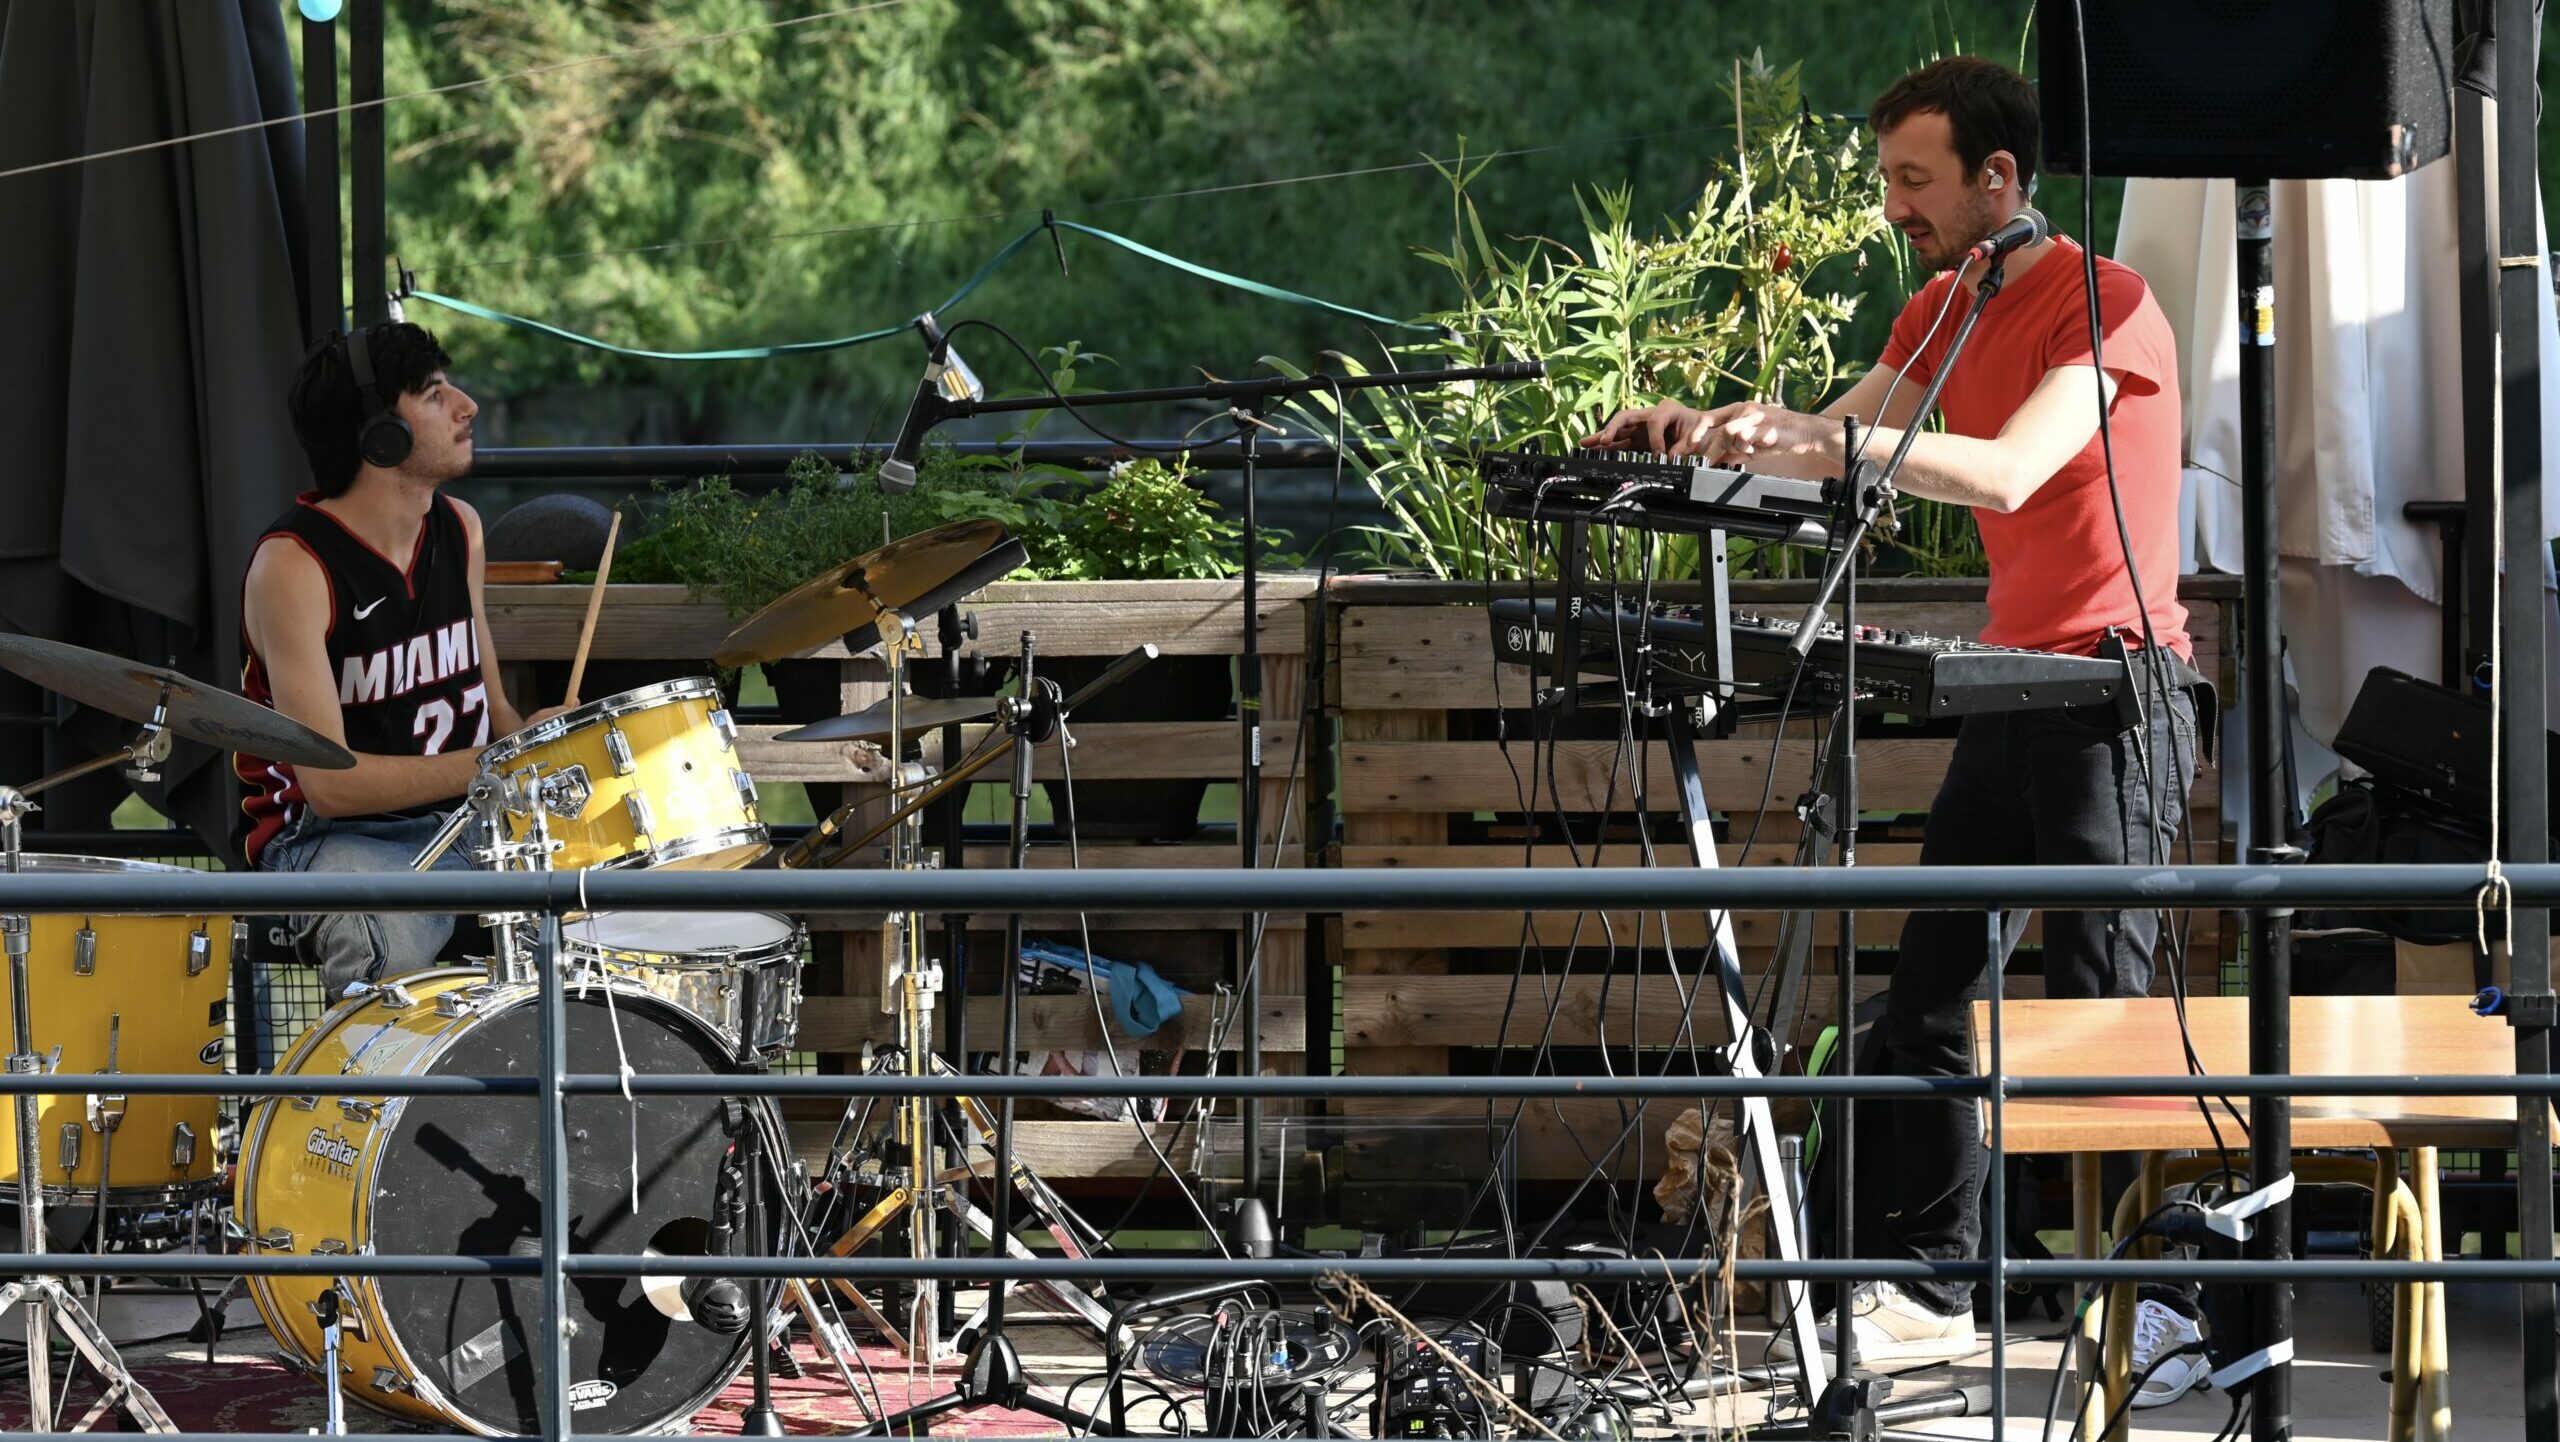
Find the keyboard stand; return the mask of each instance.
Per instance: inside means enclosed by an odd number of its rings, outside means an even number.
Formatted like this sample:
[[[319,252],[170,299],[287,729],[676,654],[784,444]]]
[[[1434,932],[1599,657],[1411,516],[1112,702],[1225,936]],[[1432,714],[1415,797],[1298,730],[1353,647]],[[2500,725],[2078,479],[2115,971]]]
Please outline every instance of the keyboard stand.
[[[1800,1215],[1780,1160],[1777,1130],[1769,1098],[1757,1095],[1740,1101],[1738,1139],[1744,1193],[1738,1204],[1747,1211],[1754,1191],[1767,1198],[1777,1259],[1790,1265],[1803,1261],[1806,1253]],[[1712,708],[1713,699],[1702,697],[1672,705],[1666,713],[1665,725],[1684,824],[1696,867],[1713,870],[1720,863],[1695,749],[1702,727],[1692,714]],[[1729,911],[1711,913],[1713,948],[1729,1043],[1724,1055],[1731,1076],[1761,1077],[1761,1033],[1752,1018]],[[1817,1331],[1809,1284],[1781,1282],[1786,1299],[1784,1329],[1794,1349],[1796,1376],[1804,1403],[1811,1408],[1828,1390],[1827,1358]]]

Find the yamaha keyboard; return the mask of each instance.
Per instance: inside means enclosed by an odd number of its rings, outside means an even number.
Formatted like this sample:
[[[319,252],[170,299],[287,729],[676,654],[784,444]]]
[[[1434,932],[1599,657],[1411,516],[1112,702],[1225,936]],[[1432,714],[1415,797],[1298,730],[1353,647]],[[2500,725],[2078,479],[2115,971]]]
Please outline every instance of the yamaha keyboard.
[[[1582,522],[1678,532],[1724,531],[1734,535],[1817,547],[1827,545],[1836,483],[1768,476],[1655,453],[1584,451],[1553,457],[1537,451],[1487,452],[1476,462],[1492,514],[1543,521]]]
[[[2097,703],[2122,704],[2128,680],[2124,661],[2009,648],[1862,624],[1855,646],[1856,678],[1862,710],[1935,718]],[[1581,673],[1624,679],[1630,689],[1685,696],[1720,690],[1725,682],[1753,694],[1782,694],[1796,671],[1796,621],[1738,612],[1730,616],[1731,676],[1718,676],[1713,628],[1696,607],[1657,605],[1647,612],[1613,611],[1604,603],[1586,605],[1578,625]],[[1497,658],[1551,672],[1560,633],[1553,600],[1497,599],[1490,605]],[[1795,694],[1811,708],[1838,704],[1848,641],[1838,624],[1827,624],[1805,659]]]

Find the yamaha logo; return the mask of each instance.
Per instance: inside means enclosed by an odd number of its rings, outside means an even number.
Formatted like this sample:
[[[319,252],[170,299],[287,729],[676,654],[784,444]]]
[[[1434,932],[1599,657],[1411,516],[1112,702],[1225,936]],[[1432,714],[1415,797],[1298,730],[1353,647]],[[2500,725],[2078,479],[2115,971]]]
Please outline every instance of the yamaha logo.
[[[351,1170],[360,1158],[360,1148],[333,1132],[314,1127],[309,1133],[306,1144],[306,1154],[322,1159],[335,1169]]]
[[[577,1382],[571,1385],[567,1394],[572,1410],[581,1411],[596,1409],[607,1405],[618,1392],[618,1385],[606,1380],[597,1379]]]

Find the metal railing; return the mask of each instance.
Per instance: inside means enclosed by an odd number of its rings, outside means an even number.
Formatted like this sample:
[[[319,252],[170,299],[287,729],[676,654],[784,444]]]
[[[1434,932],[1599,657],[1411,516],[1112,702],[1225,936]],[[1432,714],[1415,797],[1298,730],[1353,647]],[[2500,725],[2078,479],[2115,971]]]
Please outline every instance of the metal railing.
[[[1717,1273],[1745,1281],[1987,1280],[1998,1297],[2012,1280],[2099,1283],[2176,1277],[2211,1284],[2301,1280],[2560,1282],[2560,1261],[2283,1261],[2008,1260],[1995,1242],[1981,1261],[1482,1258],[1205,1259],[1194,1258],[710,1257],[568,1253],[562,1099],[597,1094],[876,1098],[919,1096],[1259,1098],[1467,1096],[1714,1099],[1979,1097],[1988,1101],[1991,1151],[2000,1155],[2006,1099],[2039,1097],[2440,1096],[2560,1097],[2560,1076],[2007,1076],[2003,1069],[2000,987],[1990,987],[1989,1072],[1975,1077],[1483,1076],[1258,1077],[812,1076],[570,1073],[566,1068],[564,987],[556,967],[538,967],[542,1048],[536,1077],[235,1076],[119,1074],[125,1094],[269,1096],[539,1096],[542,1247],[539,1256],[0,1255],[0,1275],[43,1271],[64,1275],[540,1276],[548,1357],[541,1403],[546,1435],[568,1434],[565,1290],[571,1277],[640,1275],[979,1282],[1058,1279],[1125,1283],[1257,1279],[1311,1281],[1330,1271],[1381,1281],[1688,1281]],[[497,873],[0,875],[0,913],[259,914],[342,910],[559,913],[566,910],[962,911],[971,910],[1246,912],[1355,910],[1728,911],[1868,908],[1983,912],[1993,939],[2008,909],[2272,909],[2343,906],[2469,910],[2488,877],[2480,866],[2192,867],[1873,867],[1799,870],[1583,870],[963,872]],[[2536,911],[2560,902],[2560,863],[2506,868],[2513,906]],[[2005,1416],[2005,1333],[1993,1329],[1993,1414]],[[59,1088],[46,1075],[0,1075],[0,1097]],[[1985,1235],[2003,1236],[2005,1198],[1991,1187]]]

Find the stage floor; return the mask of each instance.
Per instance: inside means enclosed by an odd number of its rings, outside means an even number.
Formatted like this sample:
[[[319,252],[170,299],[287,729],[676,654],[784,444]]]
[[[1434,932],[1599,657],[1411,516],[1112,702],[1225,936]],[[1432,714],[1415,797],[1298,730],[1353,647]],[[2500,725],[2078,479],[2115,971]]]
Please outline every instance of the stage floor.
[[[322,1424],[321,1398],[310,1380],[285,1368],[245,1298],[228,1308],[231,1329],[208,1367],[202,1343],[156,1342],[126,1348],[175,1420],[191,1430],[301,1431]],[[2366,1346],[2363,1301],[2350,1285],[2323,1283],[2303,1287],[2297,1309],[2304,1331],[2296,1374],[2295,1433],[2301,1442],[2381,1442],[2385,1435],[2383,1359]],[[2520,1418],[2515,1288],[2481,1285],[2449,1288],[2457,1437],[2490,1439],[2515,1436]],[[1988,1417],[1928,1423],[1893,1435],[1929,1439],[2038,1439],[2058,1345],[2047,1340],[2060,1326],[2041,1319],[2010,1336],[2009,1425],[2005,1433]],[[777,1404],[792,1434],[815,1435],[856,1430],[863,1418],[832,1371],[806,1356],[808,1377],[777,1383]],[[1098,1367],[1082,1335],[1062,1328],[1031,1326],[1017,1333],[1026,1364],[1051,1392]],[[2133,1436],[2146,1442],[2207,1442],[2229,1416],[2223,1397],[2199,1392],[2167,1408],[2136,1413]],[[112,1299],[111,1324],[119,1336],[144,1337],[184,1330],[194,1322],[194,1304],[182,1295],[124,1293]],[[946,1389],[949,1373],[912,1372],[884,1348],[865,1349],[892,1408],[926,1400]],[[947,1420],[939,1435],[1016,1436],[1057,1434],[1055,1425],[1023,1414],[983,1413],[959,1425]],[[1980,1355],[1960,1364],[1905,1374],[1904,1393],[1942,1384],[1975,1385],[1989,1381],[1989,1336]],[[700,1431],[734,1433],[748,1388],[743,1379],[696,1419]],[[1759,1420],[1766,1403],[1750,1397],[1682,1419],[1691,1426]],[[358,1408],[350,1408],[350,1430],[377,1433],[413,1430]],[[22,1426],[14,1397],[0,1406],[0,1426]],[[1761,1334],[1746,1335],[1744,1356],[1756,1359]],[[1076,1401],[1090,1403],[1090,1384]]]

